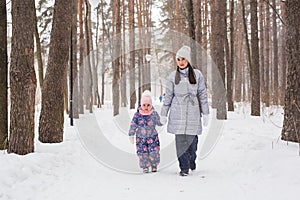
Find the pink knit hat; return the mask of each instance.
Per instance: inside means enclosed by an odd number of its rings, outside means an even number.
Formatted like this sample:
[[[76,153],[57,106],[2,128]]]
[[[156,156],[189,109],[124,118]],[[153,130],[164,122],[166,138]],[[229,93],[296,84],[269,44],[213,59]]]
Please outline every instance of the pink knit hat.
[[[151,92],[149,90],[145,90],[142,94],[141,101],[141,105],[146,104],[148,104],[152,105],[152,99]]]

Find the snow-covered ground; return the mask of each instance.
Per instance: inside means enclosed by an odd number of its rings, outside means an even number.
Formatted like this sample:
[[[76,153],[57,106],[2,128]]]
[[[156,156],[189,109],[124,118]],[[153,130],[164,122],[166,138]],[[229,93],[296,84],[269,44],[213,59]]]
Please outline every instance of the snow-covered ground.
[[[57,144],[43,144],[38,141],[36,135],[35,152],[25,156],[21,156],[0,151],[0,200],[81,200],[110,199],[166,199],[179,200],[186,199],[233,200],[256,199],[271,200],[296,199],[298,195],[300,186],[300,165],[299,148],[298,144],[284,142],[280,140],[283,112],[281,108],[264,109],[262,117],[254,117],[249,115],[249,106],[240,104],[236,108],[236,112],[228,112],[228,120],[220,123],[213,119],[212,114],[209,126],[200,138],[196,171],[192,172],[186,177],[180,177],[178,173],[179,169],[175,155],[174,138],[171,134],[166,133],[166,126],[159,128],[161,144],[161,162],[158,173],[143,174],[139,168],[134,145],[130,144],[127,133],[133,110],[121,109],[120,116],[112,118],[112,107],[107,105],[91,114],[81,115],[79,120],[75,120],[75,126],[70,128],[68,119],[65,120],[65,131],[64,142]],[[159,111],[159,102],[155,106]]]

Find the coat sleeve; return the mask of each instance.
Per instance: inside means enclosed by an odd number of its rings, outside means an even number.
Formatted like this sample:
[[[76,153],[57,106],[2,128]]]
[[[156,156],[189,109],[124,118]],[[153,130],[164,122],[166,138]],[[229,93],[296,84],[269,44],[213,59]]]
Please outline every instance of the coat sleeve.
[[[198,90],[197,92],[200,100],[202,111],[202,112],[204,115],[208,115],[209,113],[209,108],[207,95],[207,91],[204,78],[202,74],[199,70],[197,70],[199,73],[198,84],[199,82],[198,86]]]
[[[138,127],[138,120],[137,113],[135,113],[133,117],[131,122],[129,131],[128,135],[131,136],[135,135],[136,131]]]
[[[173,78],[175,74],[173,73],[172,72],[168,78],[166,85],[165,92],[165,96],[163,104],[161,111],[161,116],[167,116],[168,113],[174,96],[174,83]]]

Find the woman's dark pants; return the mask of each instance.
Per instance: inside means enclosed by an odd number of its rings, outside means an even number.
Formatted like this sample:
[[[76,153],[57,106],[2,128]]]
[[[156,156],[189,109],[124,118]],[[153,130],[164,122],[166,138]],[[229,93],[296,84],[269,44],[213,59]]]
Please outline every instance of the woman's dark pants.
[[[196,162],[196,154],[198,142],[198,136],[196,135],[176,135],[175,138],[176,145],[177,157],[179,162],[179,166],[181,170],[181,172],[188,173],[190,168],[191,169],[194,170],[196,167],[195,160]]]

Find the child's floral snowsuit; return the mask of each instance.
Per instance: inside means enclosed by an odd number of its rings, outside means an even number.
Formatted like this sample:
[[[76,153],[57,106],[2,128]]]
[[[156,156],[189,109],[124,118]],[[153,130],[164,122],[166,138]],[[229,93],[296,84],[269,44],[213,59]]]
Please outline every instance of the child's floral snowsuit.
[[[143,115],[139,112],[140,108],[138,108],[138,110],[134,115],[130,125],[129,136],[132,136],[136,134],[136,146],[137,154],[139,158],[139,164],[141,168],[151,167],[149,166],[155,167],[159,164],[160,160],[160,156],[159,152],[160,148],[160,144],[157,131],[156,132],[155,125],[162,126],[162,123],[160,122],[160,118],[157,112],[152,108],[153,110],[150,115]]]

